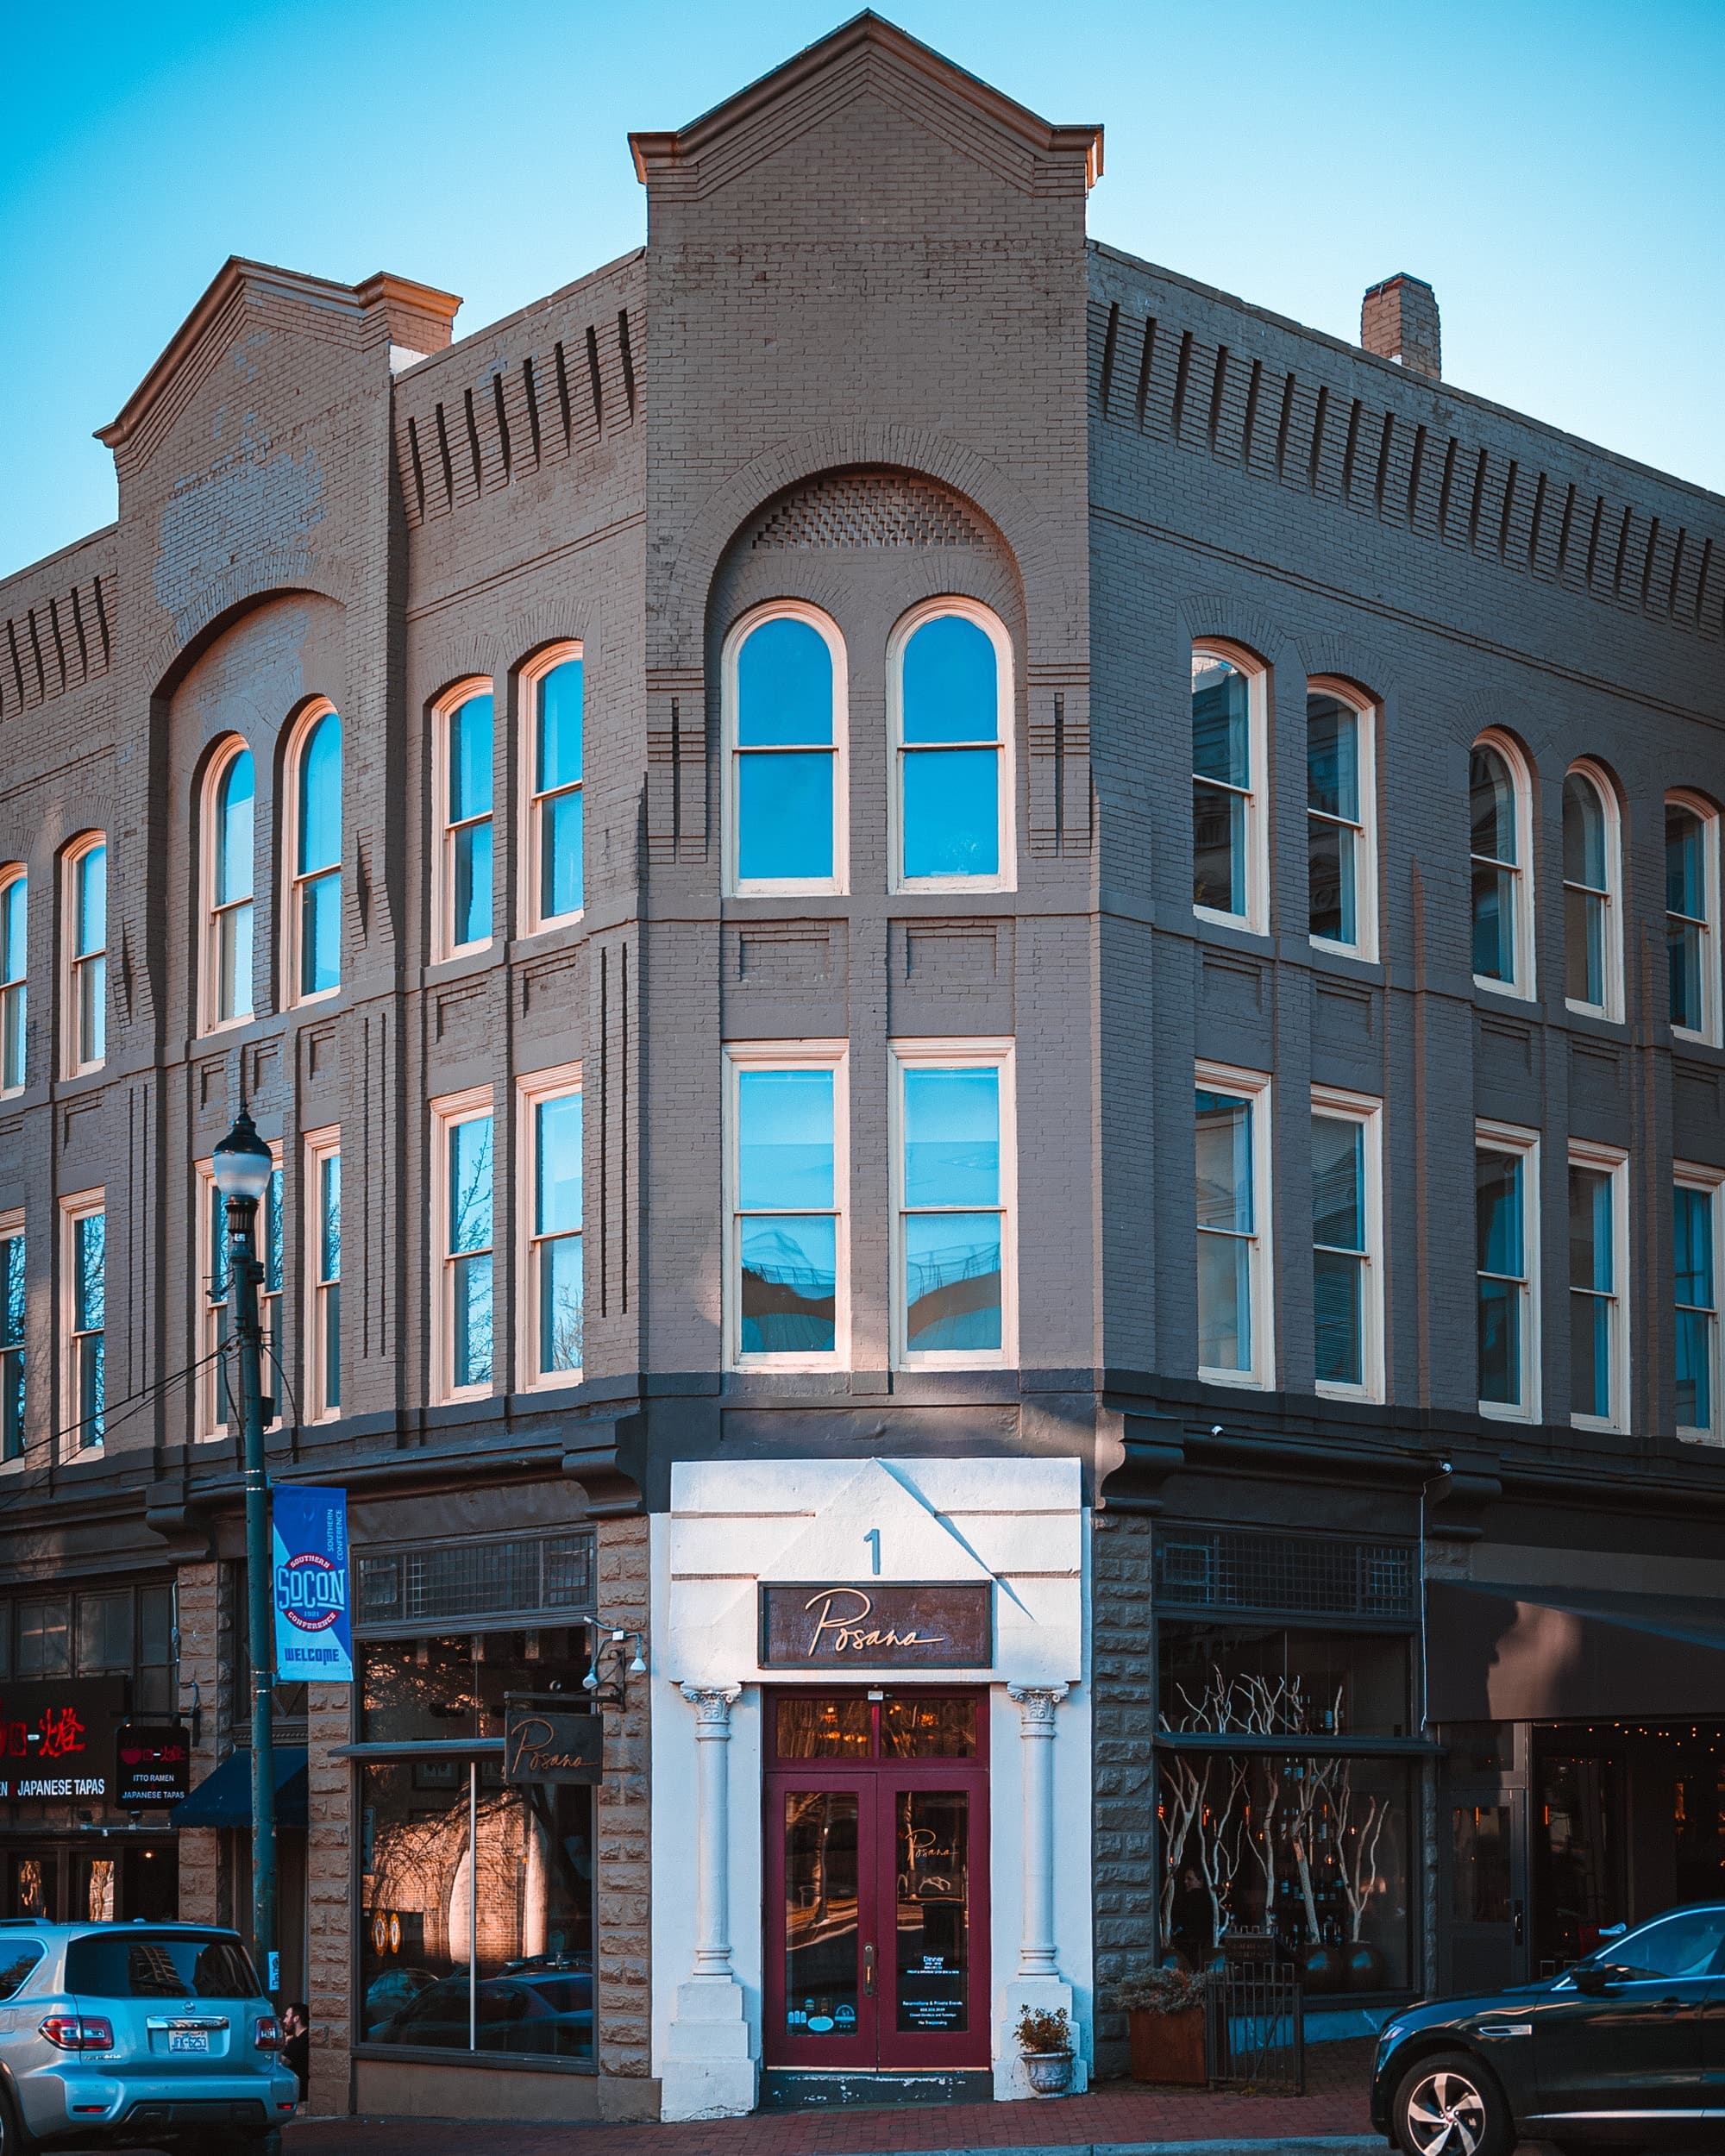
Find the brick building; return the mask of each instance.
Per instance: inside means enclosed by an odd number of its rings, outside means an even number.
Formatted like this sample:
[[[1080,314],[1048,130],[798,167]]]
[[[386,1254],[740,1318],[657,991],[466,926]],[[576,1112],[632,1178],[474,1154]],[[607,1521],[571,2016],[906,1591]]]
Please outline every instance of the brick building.
[[[267,1241],[275,1476],[348,1489],[361,1683],[282,1700],[287,1989],[310,2000],[318,2109],[635,2117],[880,2093],[919,2075],[1022,2092],[1012,2026],[1025,2004],[1072,2010],[1084,2074],[1121,2063],[1106,1988],[1135,1962],[1258,1931],[1304,1969],[1315,2030],[1345,2032],[1425,1985],[1561,1963],[1611,1925],[1717,1882],[1725,1627],[1717,1282],[1725,1266],[1719,837],[1725,511],[1718,499],[1450,387],[1429,288],[1398,277],[1367,294],[1358,349],[1085,240],[1101,131],[1048,124],[867,14],[680,133],[635,136],[648,246],[460,342],[452,296],[388,275],[354,287],[231,260],[114,423],[119,523],[0,585],[0,938],[1,1556],[8,1724],[91,1732],[81,1789],[0,1789],[8,1912],[246,1916],[240,1497],[210,1155],[243,1098],[280,1157]],[[519,1789],[499,1772],[505,1695],[584,1691],[605,1725],[599,1786]],[[191,1725],[200,1786],[173,1818],[118,1811],[98,1768],[110,1722],[179,1708]]]

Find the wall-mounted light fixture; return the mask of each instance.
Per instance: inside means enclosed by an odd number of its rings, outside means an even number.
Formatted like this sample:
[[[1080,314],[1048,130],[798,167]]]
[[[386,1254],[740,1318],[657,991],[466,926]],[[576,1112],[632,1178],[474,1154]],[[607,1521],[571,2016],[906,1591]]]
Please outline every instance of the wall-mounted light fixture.
[[[595,1645],[591,1666],[582,1680],[582,1688],[596,1705],[623,1707],[626,1699],[626,1677],[648,1674],[642,1635],[638,1631],[607,1626],[601,1620],[595,1626]],[[625,1665],[624,1647],[632,1640],[635,1651]]]

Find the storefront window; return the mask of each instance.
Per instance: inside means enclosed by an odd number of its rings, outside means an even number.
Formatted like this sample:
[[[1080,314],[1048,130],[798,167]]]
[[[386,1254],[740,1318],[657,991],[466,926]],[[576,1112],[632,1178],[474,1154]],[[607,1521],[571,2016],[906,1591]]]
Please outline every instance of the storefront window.
[[[1165,1620],[1161,1624],[1160,1709],[1164,1727],[1176,1730],[1320,1736],[1405,1736],[1408,1732],[1408,1641],[1405,1635],[1366,1635],[1279,1626],[1189,1624]]]
[[[441,1742],[467,1737],[501,1738],[505,1694],[569,1692],[574,1705],[585,1702],[580,1683],[588,1665],[586,1628],[557,1626],[527,1632],[486,1633],[470,1636],[366,1642],[361,1649],[361,1737],[365,1743]]]

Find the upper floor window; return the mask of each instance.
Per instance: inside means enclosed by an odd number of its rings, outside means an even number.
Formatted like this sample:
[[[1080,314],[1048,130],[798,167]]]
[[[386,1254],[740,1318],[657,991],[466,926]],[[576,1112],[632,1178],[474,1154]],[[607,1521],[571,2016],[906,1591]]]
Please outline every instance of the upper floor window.
[[[342,730],[340,716],[327,704],[302,720],[291,755],[289,820],[292,867],[288,909],[288,974],[296,1000],[304,1000],[338,990],[342,977]]]
[[[896,1255],[894,1326],[896,1358],[911,1366],[965,1366],[1009,1363],[1014,1352],[1013,1196],[1015,1162],[1010,1053],[1005,1047],[968,1042],[944,1049],[934,1044],[899,1044],[894,1050],[896,1144],[894,1159]]]
[[[26,1392],[25,1348],[26,1294],[25,1289],[26,1240],[23,1212],[16,1209],[0,1216],[0,1463],[24,1457]]]
[[[1005,630],[994,615],[968,602],[946,598],[917,609],[895,628],[889,649],[889,680],[896,739],[893,885],[936,890],[1006,887],[1011,882],[1011,654]]]
[[[218,1437],[242,1420],[238,1366],[228,1351],[231,1335],[231,1291],[230,1240],[226,1202],[205,1160],[197,1165],[202,1223],[203,1331],[200,1344],[200,1432],[204,1437]],[[264,1269],[259,1288],[259,1311],[262,1343],[261,1384],[265,1395],[278,1401],[276,1420],[284,1388],[279,1372],[284,1249],[284,1181],[278,1145],[270,1144],[275,1163],[254,1216],[253,1255]]]
[[[836,892],[844,886],[842,748],[844,729],[844,653],[838,632],[827,617],[809,608],[781,606],[744,620],[728,645],[724,701],[730,736],[727,832],[731,887],[741,892],[787,890]]]
[[[584,1193],[583,1104],[578,1066],[533,1074],[521,1081],[524,1168],[522,1308],[524,1315],[522,1382],[526,1388],[579,1379],[584,1361]]]
[[[1569,1207],[1571,1420],[1583,1426],[1622,1429],[1628,1421],[1627,1260],[1627,1161],[1621,1150],[1575,1142],[1569,1151]]]
[[[1193,745],[1193,895],[1195,909],[1201,914],[1261,931],[1267,925],[1267,843],[1262,794],[1265,759],[1265,675],[1237,655],[1201,645],[1193,650],[1191,667],[1191,711]]]
[[[210,773],[204,849],[208,881],[205,935],[205,1024],[215,1027],[252,1017],[254,1007],[254,768],[252,752],[236,743],[218,758]]]
[[[341,1406],[341,1158],[339,1128],[308,1132],[305,1141],[305,1216],[307,1233],[308,1338],[307,1372],[309,1420],[322,1420],[338,1415]]]
[[[107,914],[107,848],[100,835],[79,843],[67,857],[66,871],[66,1068],[69,1076],[99,1067],[105,1059]]]
[[[1620,921],[1621,849],[1616,795],[1604,774],[1585,761],[1573,766],[1565,778],[1562,810],[1565,902],[1565,997],[1570,1008],[1615,1019],[1622,1016],[1622,943]]]
[[[436,893],[437,956],[443,957],[482,947],[492,941],[493,924],[493,697],[489,686],[469,684],[440,708],[436,718],[435,780],[440,825]]]
[[[1675,1421],[1680,1435],[1711,1438],[1719,1435],[1719,1282],[1722,1269],[1722,1234],[1725,1234],[1725,1180],[1717,1170],[1677,1166],[1673,1190],[1675,1344]]]
[[[1268,1385],[1272,1365],[1269,1297],[1269,1079],[1261,1075],[1200,1064],[1195,1096],[1198,1351],[1199,1375],[1206,1379],[1238,1384]]]
[[[63,1335],[66,1350],[66,1388],[69,1447],[75,1451],[101,1445],[105,1433],[105,1217],[104,1193],[96,1190],[62,1200],[63,1234],[62,1276],[66,1322]]]
[[[436,1391],[445,1399],[490,1392],[494,1379],[493,1238],[494,1232],[493,1118],[491,1091],[486,1087],[436,1105],[442,1160],[433,1211],[438,1254],[436,1288],[438,1304],[433,1371]]]
[[[1532,1420],[1537,1413],[1538,1371],[1537,1344],[1537,1138],[1530,1132],[1483,1123],[1477,1128],[1476,1160],[1477,1320],[1479,1406],[1483,1413]]]
[[[1719,1006],[1715,927],[1719,884],[1719,825],[1716,812],[1697,798],[1673,795],[1665,803],[1666,898],[1670,1023],[1673,1031],[1705,1041],[1717,1040]]]
[[[1312,1112],[1312,1157],[1314,1369],[1319,1391],[1371,1398],[1383,1397],[1380,1136],[1380,1104],[1371,1099],[1314,1088]]]
[[[1309,931],[1312,941],[1369,959],[1376,956],[1375,795],[1372,715],[1369,709],[1327,686],[1315,685],[1307,699],[1307,736]]]
[[[845,1345],[845,1233],[844,1060],[842,1048],[799,1044],[792,1048],[738,1047],[728,1050],[731,1205],[727,1294],[730,1360],[737,1363],[830,1364],[840,1359]]]
[[[523,674],[524,701],[531,716],[526,774],[524,933],[532,933],[578,915],[584,906],[584,660],[580,645],[561,645],[541,655]]]
[[[1532,995],[1531,787],[1521,753],[1504,736],[1484,735],[1472,749],[1470,762],[1472,947],[1472,968],[1476,981],[1524,996]]]
[[[17,869],[0,887],[0,1093],[21,1090],[26,1081],[28,937],[28,879],[22,869]]]

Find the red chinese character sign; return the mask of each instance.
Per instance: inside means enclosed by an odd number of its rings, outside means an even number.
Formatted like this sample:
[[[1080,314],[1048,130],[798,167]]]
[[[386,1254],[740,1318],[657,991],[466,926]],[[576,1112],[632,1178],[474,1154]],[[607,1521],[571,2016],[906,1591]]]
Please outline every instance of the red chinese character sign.
[[[0,1801],[62,1800],[110,1801],[115,1724],[125,1708],[124,1681],[111,1679],[66,1680],[0,1684]]]

